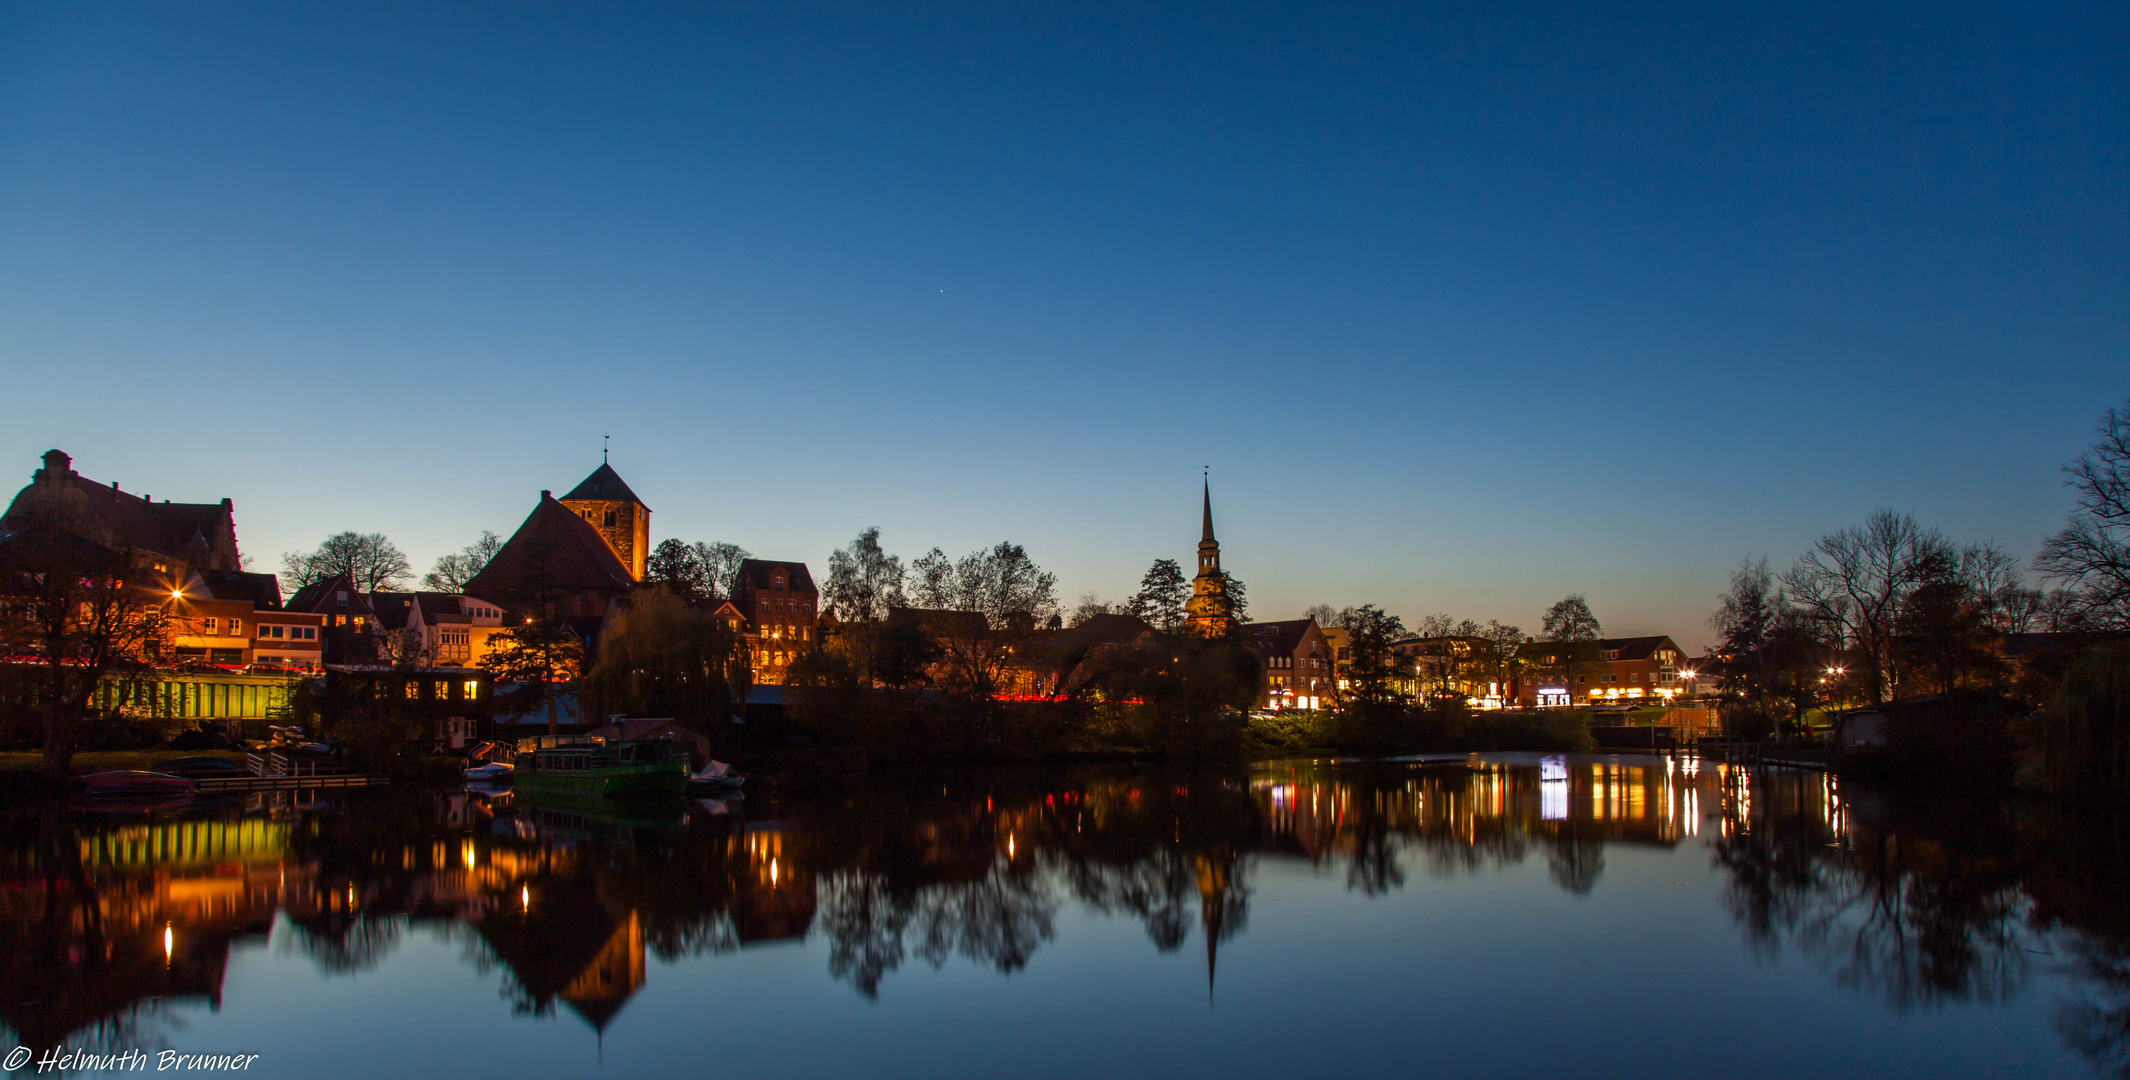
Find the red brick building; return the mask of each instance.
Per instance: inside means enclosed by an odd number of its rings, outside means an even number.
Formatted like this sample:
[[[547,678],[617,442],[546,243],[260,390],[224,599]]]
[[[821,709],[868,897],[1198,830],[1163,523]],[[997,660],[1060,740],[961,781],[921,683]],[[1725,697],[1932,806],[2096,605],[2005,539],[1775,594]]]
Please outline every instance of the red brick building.
[[[1258,707],[1273,710],[1330,708],[1336,695],[1332,648],[1313,617],[1297,620],[1240,624],[1234,633],[1238,643],[1260,658],[1263,671]]]
[[[746,620],[748,644],[753,655],[756,683],[764,685],[781,685],[790,664],[819,645],[819,593],[805,563],[752,559],[742,561],[731,602]]]

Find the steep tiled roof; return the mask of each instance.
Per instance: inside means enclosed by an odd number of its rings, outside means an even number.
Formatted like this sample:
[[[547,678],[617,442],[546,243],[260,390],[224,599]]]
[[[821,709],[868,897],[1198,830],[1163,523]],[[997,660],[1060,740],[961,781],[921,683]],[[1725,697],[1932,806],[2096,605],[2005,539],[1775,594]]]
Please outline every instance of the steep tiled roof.
[[[574,512],[543,491],[540,503],[483,569],[467,585],[466,592],[483,597],[523,599],[527,590],[545,585],[562,592],[603,591],[626,594],[635,584],[627,570],[596,530]]]
[[[91,480],[71,469],[69,456],[55,449],[44,456],[46,468],[35,471],[31,484],[19,491],[1,521],[17,527],[31,518],[43,515],[100,544],[114,548],[144,551],[181,561],[203,570],[239,571],[240,563],[234,536],[232,506],[227,499],[215,504],[157,503]]]
[[[787,572],[787,591],[815,592],[816,588],[805,563],[752,559],[742,561],[737,577],[742,586],[766,591],[771,589],[770,571],[781,568]]]
[[[371,604],[377,620],[381,625],[395,630],[407,627],[409,623],[409,614],[414,605],[416,594],[410,593],[377,591],[371,595]]]
[[[370,615],[375,613],[366,595],[354,588],[349,577],[342,574],[303,586],[287,602],[287,610],[319,613],[353,615]],[[339,604],[339,594],[343,592],[348,593],[346,606]]]
[[[981,636],[989,631],[989,625],[983,613],[957,610],[895,607],[890,609],[887,622],[891,626],[918,625],[928,633],[949,636]]]
[[[1314,625],[1314,618],[1309,619],[1251,623],[1241,625],[1236,632],[1243,644],[1266,648],[1280,654],[1290,654],[1296,650],[1310,627]]]
[[[276,575],[234,571],[207,570],[199,574],[215,598],[227,600],[250,600],[257,608],[271,610],[281,608],[280,589]]]
[[[598,468],[567,494],[562,497],[562,501],[586,500],[591,501],[620,501],[633,502],[644,505],[628,486],[608,464],[603,462]]]

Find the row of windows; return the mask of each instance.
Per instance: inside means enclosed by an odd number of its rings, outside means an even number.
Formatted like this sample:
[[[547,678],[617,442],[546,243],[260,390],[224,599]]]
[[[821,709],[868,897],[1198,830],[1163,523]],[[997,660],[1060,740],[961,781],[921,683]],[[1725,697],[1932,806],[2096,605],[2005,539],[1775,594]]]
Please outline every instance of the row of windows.
[[[759,608],[763,614],[778,614],[807,615],[812,613],[812,602],[764,599],[760,601]]]
[[[290,626],[279,624],[258,624],[256,628],[257,636],[262,639],[317,640],[317,628],[313,626]],[[210,616],[201,620],[205,637],[224,633],[228,636],[241,636],[243,632],[242,618],[233,617],[223,620]]]
[[[479,684],[477,680],[467,680],[455,687],[452,683],[441,681],[430,682],[427,698],[431,700],[450,700],[461,695],[467,701],[478,697]],[[424,700],[423,683],[409,681],[403,686],[403,695],[408,700]]]

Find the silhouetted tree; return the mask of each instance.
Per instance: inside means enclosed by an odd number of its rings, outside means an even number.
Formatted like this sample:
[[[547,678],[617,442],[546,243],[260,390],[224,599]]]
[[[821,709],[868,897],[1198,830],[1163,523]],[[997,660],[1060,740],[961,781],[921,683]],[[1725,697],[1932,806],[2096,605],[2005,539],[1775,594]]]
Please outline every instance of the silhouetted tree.
[[[503,544],[502,538],[492,531],[483,530],[479,538],[460,551],[440,557],[432,569],[422,578],[421,588],[428,591],[463,594],[466,586],[488,563]]]
[[[822,601],[844,625],[886,621],[891,608],[906,606],[904,583],[906,573],[898,556],[886,554],[879,541],[880,530],[877,526],[867,528],[845,547],[830,554]]]
[[[2130,631],[2130,400],[2106,412],[2097,430],[2098,440],[2089,452],[2065,468],[2069,486],[2077,493],[2077,505],[2064,528],[2046,540],[2035,562],[2037,570],[2066,587],[2070,615],[2078,624],[2112,632]]]
[[[66,774],[79,737],[100,712],[98,699],[106,676],[150,661],[162,652],[165,609],[183,603],[182,581],[167,580],[125,554],[88,541],[69,522],[33,512],[19,520],[0,542],[0,646],[11,656],[28,658],[25,696],[42,729],[44,770],[56,776]]]
[[[560,733],[555,697],[556,688],[579,677],[584,659],[583,641],[565,624],[551,619],[533,619],[492,635],[488,640],[489,651],[477,662],[498,684],[513,683],[522,688],[516,700],[504,704],[521,706],[537,699],[545,704],[550,736]]]
[[[1171,558],[1156,561],[1143,576],[1139,591],[1126,602],[1125,612],[1162,631],[1173,631],[1183,625],[1186,613],[1186,603],[1191,593],[1190,585],[1181,572],[1179,563]]]
[[[1957,556],[1941,533],[1919,527],[1912,517],[1884,510],[1874,513],[1862,526],[1843,529],[1824,536],[1782,576],[1787,596],[1828,628],[1825,638],[1853,646],[1871,702],[1877,704],[1898,693],[1894,645],[1901,608],[1911,593]]]
[[[715,732],[748,693],[750,670],[742,639],[722,619],[660,589],[639,591],[601,634],[598,656],[585,677],[585,693],[596,714],[624,713],[641,716],[676,718],[706,732]]]
[[[315,551],[286,553],[283,557],[282,587],[292,592],[307,585],[345,573],[358,591],[398,590],[405,586],[412,573],[407,557],[381,533],[361,534],[349,531],[328,537]]]
[[[1548,646],[1542,651],[1549,669],[1558,674],[1571,694],[1575,693],[1576,681],[1580,670],[1599,659],[1599,643],[1602,637],[1602,627],[1582,594],[1571,594],[1549,607],[1542,618],[1542,639]]]

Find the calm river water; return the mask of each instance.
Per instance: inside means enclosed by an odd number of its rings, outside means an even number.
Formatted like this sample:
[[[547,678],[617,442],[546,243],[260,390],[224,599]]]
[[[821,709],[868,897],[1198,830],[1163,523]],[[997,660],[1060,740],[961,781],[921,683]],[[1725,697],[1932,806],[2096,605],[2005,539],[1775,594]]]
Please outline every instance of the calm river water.
[[[0,1046],[149,1052],[256,1054],[250,1074],[288,1077],[807,1076],[2019,1076],[2130,1074],[2130,829],[2048,805],[1897,795],[1807,772],[1745,773],[1688,758],[1487,755],[1445,761],[1287,762],[1209,771],[1106,767],[755,778],[744,801],[545,805],[500,794],[384,792],[151,809],[17,808],[0,820]]]

